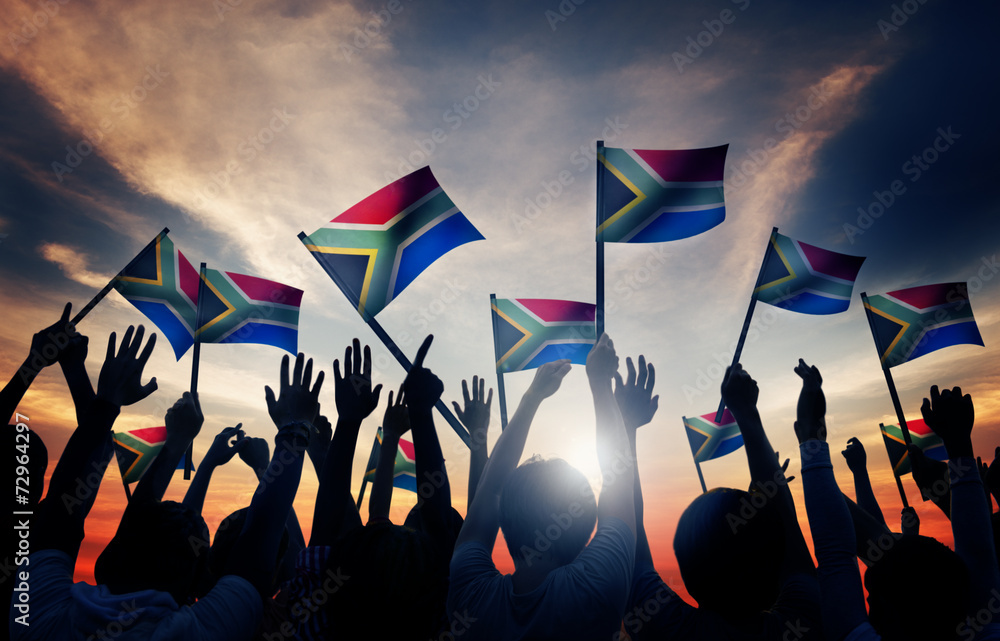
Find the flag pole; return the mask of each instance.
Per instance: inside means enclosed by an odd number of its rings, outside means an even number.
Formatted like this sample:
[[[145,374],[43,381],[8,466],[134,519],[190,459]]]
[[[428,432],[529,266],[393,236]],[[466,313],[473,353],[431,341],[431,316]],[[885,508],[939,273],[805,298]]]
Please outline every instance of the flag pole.
[[[604,155],[604,141],[599,139],[596,143],[597,160],[596,165],[596,308],[596,337],[599,338],[605,329],[605,255],[603,223],[604,213],[604,173],[602,169],[602,159]]]
[[[200,265],[198,299],[196,317],[196,326],[194,335],[192,369],[190,387],[190,393],[195,396],[197,393],[200,359],[201,344],[200,337],[202,302],[204,298],[205,281],[207,264],[203,261]],[[189,445],[184,461],[184,480],[190,480],[193,466],[193,440]]]
[[[890,371],[890,367],[882,360],[882,354],[879,354],[880,361],[899,424],[907,446],[911,445],[912,441],[894,382]],[[866,315],[878,353],[879,347],[874,325],[874,319],[868,302],[868,298],[865,292],[860,293]]]
[[[502,370],[498,368],[496,369],[498,385],[498,397],[500,410],[501,426],[502,431],[506,428],[508,420],[504,381],[504,374]],[[497,331],[496,314],[494,311],[496,303],[496,297],[494,293],[490,293],[491,311],[491,318],[493,330],[493,336],[495,359],[498,363],[502,355],[498,352],[496,339]]]
[[[362,485],[360,489],[356,504],[356,508],[360,511],[367,484],[368,484],[367,474],[368,470],[372,468],[373,462],[375,462],[378,456],[379,444],[378,433],[377,431],[370,454],[369,459],[364,472]]]
[[[408,373],[413,365],[373,316],[363,313],[363,319],[390,352]],[[435,405],[440,413],[466,445],[470,446],[470,434],[440,398]],[[344,291],[351,291],[337,274],[321,261],[310,251],[326,274]],[[312,241],[306,233],[300,232],[297,237],[306,245],[312,245]]]
[[[749,305],[730,367],[734,367],[739,361],[741,354],[748,332],[752,317],[758,297],[757,290],[760,286],[768,261],[771,251],[771,247],[777,233],[779,227],[773,227],[768,242],[758,275],[752,293]],[[721,399],[715,418],[715,423],[721,423],[725,407],[725,401]]]
[[[93,297],[89,303],[85,306],[75,315],[71,321],[73,325],[77,324],[110,292],[118,278],[132,267],[137,262],[170,231],[166,227],[149,243],[122,269]]]
[[[896,472],[895,463],[890,459],[890,464],[900,497],[904,508],[908,508],[909,506],[903,485],[899,476]],[[885,437],[884,424],[880,423],[880,432],[883,436],[883,440]]]

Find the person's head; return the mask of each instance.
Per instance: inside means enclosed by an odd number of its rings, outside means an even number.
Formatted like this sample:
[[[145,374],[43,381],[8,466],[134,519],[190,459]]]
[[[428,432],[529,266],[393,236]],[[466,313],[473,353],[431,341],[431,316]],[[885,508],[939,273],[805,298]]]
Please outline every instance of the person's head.
[[[173,501],[131,503],[127,508],[115,536],[98,558],[95,567],[95,578],[98,583],[106,585],[112,593],[117,594],[152,589],[169,592],[179,604],[187,603],[207,567],[209,531],[202,517],[191,508]]]
[[[904,536],[896,539],[891,547],[865,573],[864,582],[869,594],[868,598],[870,623],[885,641],[945,641],[956,638],[958,627],[965,618],[969,605],[969,572],[962,559],[948,547],[932,538],[924,536]],[[924,600],[927,607],[914,607],[914,598]]]
[[[368,635],[373,638],[397,639],[402,638],[424,639],[433,637],[445,621],[445,608],[449,559],[426,533],[385,522],[353,528],[332,545],[323,582],[323,594],[313,593],[310,600],[326,610],[331,637],[342,635],[344,621],[364,621]],[[392,604],[391,616],[386,616],[386,604]]]
[[[681,575],[687,590],[702,608],[710,609],[730,618],[741,618],[772,607],[779,593],[779,573],[785,546],[785,536],[779,515],[764,495],[728,488],[717,488],[699,496],[683,512],[678,523],[673,544]]]
[[[243,530],[250,507],[244,507],[232,513],[223,519],[216,531],[211,546],[209,554],[208,568],[198,589],[198,596],[204,596],[226,572],[232,551]],[[276,559],[275,582],[274,591],[277,591],[281,561],[288,549],[289,535],[287,527],[282,534]]]
[[[544,459],[533,457],[515,469],[508,478],[501,492],[499,504],[499,523],[510,554],[516,567],[544,558],[551,558],[558,566],[570,563],[586,546],[593,532],[597,518],[597,503],[592,489],[585,476],[562,459]]]

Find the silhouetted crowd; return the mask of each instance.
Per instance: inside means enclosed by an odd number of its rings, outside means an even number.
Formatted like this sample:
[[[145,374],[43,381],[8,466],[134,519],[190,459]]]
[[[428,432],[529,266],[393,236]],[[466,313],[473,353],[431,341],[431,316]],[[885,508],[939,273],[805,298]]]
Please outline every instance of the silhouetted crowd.
[[[478,376],[463,384],[464,404],[454,404],[470,442],[469,509],[464,519],[452,506],[448,474],[432,416],[444,385],[424,364],[433,337],[425,339],[399,391],[389,392],[367,520],[363,521],[351,492],[352,467],[361,424],[379,405],[382,385],[373,386],[371,352],[356,339],[333,364],[336,423],[324,416],[318,402],[325,375],[301,354],[283,359],[276,389],[265,387],[265,404],[276,429],[273,443],[245,435],[240,425],[222,429],[199,464],[182,503],[161,499],[204,420],[196,394],[186,393],[165,413],[166,441],[132,492],[115,535],[95,563],[96,586],[72,580],[86,521],[114,448],[111,429],[122,408],[148,397],[158,386],[142,372],[157,340],[141,327],[110,336],[95,390],[85,368],[89,341],[69,321],[69,304],[59,321],[35,334],[23,365],[0,393],[0,410],[7,419],[15,483],[0,582],[9,605],[12,639],[392,639],[496,639],[859,640],[926,641],[1000,639],[1000,581],[991,494],[1000,501],[1000,462],[985,466],[972,452],[973,403],[961,390],[932,388],[921,409],[925,421],[947,448],[948,463],[931,460],[915,445],[907,450],[917,485],[951,519],[955,550],[920,533],[915,511],[903,509],[900,534],[890,529],[873,494],[862,443],[852,438],[843,453],[854,476],[855,501],[842,494],[834,477],[825,423],[826,403],[819,370],[800,360],[794,371],[802,378],[794,430],[800,444],[801,478],[816,564],[800,530],[784,466],[770,444],[757,408],[758,384],[738,365],[728,370],[720,390],[742,433],[752,479],[749,491],[722,487],[697,496],[680,516],[673,544],[684,586],[699,607],[685,603],[657,573],[644,526],[644,504],[638,472],[636,434],[657,412],[654,365],[628,357],[624,377],[611,339],[600,335],[585,364],[596,416],[596,448],[603,481],[598,497],[583,474],[561,459],[522,458],[528,431],[542,402],[557,391],[571,364],[562,360],[542,365],[490,453],[486,448],[493,393]],[[78,421],[41,497],[48,462],[45,444],[15,410],[39,371],[57,362],[64,372]],[[226,517],[213,535],[201,515],[213,472],[239,455],[260,481],[249,505]],[[400,526],[389,519],[397,445],[408,432],[413,444],[419,501]],[[292,506],[307,455],[320,478],[308,544]],[[516,571],[501,575],[491,559],[501,529]]]

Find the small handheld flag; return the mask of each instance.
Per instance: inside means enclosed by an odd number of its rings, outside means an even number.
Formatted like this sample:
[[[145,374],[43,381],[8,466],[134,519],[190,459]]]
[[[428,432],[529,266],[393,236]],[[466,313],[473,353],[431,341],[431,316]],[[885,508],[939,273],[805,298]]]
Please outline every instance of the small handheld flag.
[[[424,167],[383,188],[333,219],[328,224],[309,235],[300,235],[301,240],[366,321],[375,316],[404,290],[417,276],[439,258],[457,246],[484,238],[445,193],[428,167]]]
[[[730,454],[743,446],[743,438],[738,425],[729,409],[725,409],[721,421],[716,421],[715,412],[695,417],[682,417],[684,426],[703,491],[707,491],[700,467],[700,463]]]
[[[919,286],[864,298],[880,360],[884,368],[894,367],[942,348],[959,344],[984,345],[971,308],[966,283],[958,282]]]
[[[603,242],[627,242],[636,243],[672,241],[700,234],[723,222],[725,215],[723,192],[723,175],[728,144],[711,148],[684,150],[651,150],[598,147],[599,181],[604,184],[599,205],[598,233]]]
[[[393,476],[393,487],[417,493],[415,458],[413,442],[400,438],[395,458]],[[378,455],[377,450],[374,459],[376,463],[371,463],[365,473],[364,480],[370,483],[374,483]],[[383,440],[383,433],[380,427],[377,433],[377,448],[381,447]]]
[[[196,322],[196,310],[198,294],[198,272],[177,248],[165,233],[160,234],[148,251],[144,250],[129,266],[117,275],[112,286],[127,300],[152,321],[171,345],[178,360],[193,345]]]
[[[298,320],[303,290],[273,281],[237,273],[206,269],[203,276],[205,282],[198,308],[198,340],[202,343],[253,343],[277,346],[293,354],[297,354]]]
[[[796,312],[810,314],[832,314],[842,312],[848,309],[855,281],[865,258],[835,252],[801,242],[775,232],[769,240],[764,272],[760,284],[753,290],[759,301]]]
[[[155,426],[112,433],[115,453],[122,479],[126,486],[139,480],[165,444],[167,433],[165,426]],[[183,459],[177,468],[183,470]]]
[[[880,423],[880,428],[894,474],[898,477],[912,472],[911,462],[900,424],[885,425]],[[931,459],[941,461],[947,461],[948,455],[942,440],[921,420],[908,420],[906,424],[911,436],[912,443],[920,448]]]
[[[549,299],[492,299],[491,306],[494,329],[494,339],[497,356],[496,367],[498,372],[512,372],[536,368],[545,363],[568,358],[572,363],[585,364],[587,356],[596,340],[595,327],[595,305],[581,302]]]

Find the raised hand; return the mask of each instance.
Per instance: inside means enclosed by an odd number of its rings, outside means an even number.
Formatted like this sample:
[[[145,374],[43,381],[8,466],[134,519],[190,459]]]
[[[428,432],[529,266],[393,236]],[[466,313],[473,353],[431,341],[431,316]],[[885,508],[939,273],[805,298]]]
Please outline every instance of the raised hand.
[[[188,443],[192,442],[200,431],[204,420],[197,394],[185,392],[165,414],[165,423],[167,434],[167,439],[175,443],[181,443],[185,449]]]
[[[485,379],[473,376],[472,393],[470,397],[468,382],[464,379],[462,383],[464,408],[456,402],[452,402],[457,417],[468,430],[472,436],[487,432],[490,419],[491,405],[494,389],[490,388],[488,398],[485,393]]]
[[[227,463],[248,443],[242,428],[242,422],[235,426],[223,428],[215,438],[212,444],[202,460],[202,466],[209,466],[217,467]]]
[[[123,337],[117,354],[115,350],[116,333],[112,332],[109,339],[106,358],[101,370],[98,381],[97,398],[120,407],[135,403],[147,397],[157,389],[155,376],[146,384],[141,383],[142,371],[151,354],[156,341],[156,333],[152,334],[140,355],[139,350],[145,329],[141,324],[133,335],[134,328],[130,326]]]
[[[405,392],[408,406],[413,410],[419,411],[421,410],[428,411],[435,405],[442,395],[444,387],[440,379],[430,370],[422,366],[433,339],[433,335],[428,335],[418,350],[416,357],[401,387]]]
[[[286,354],[282,360],[281,366],[279,395],[276,400],[273,390],[269,386],[265,386],[265,397],[269,414],[278,429],[292,422],[311,424],[318,412],[319,406],[318,397],[324,377],[324,372],[320,371],[316,377],[315,385],[310,389],[312,381],[312,359],[305,360],[304,354],[298,353],[291,379],[289,379],[289,358]]]
[[[602,333],[588,355],[586,361],[586,371],[591,385],[602,383],[611,383],[618,371],[619,359],[615,351],[613,342],[606,333]],[[559,362],[569,362],[567,361],[555,361]]]
[[[339,360],[334,361],[335,392],[336,404],[340,420],[359,424],[377,407],[382,384],[372,388],[372,378],[371,351],[369,346],[364,346],[363,357],[359,339],[355,338],[350,346],[345,349],[344,368],[344,376],[341,375]]]
[[[742,411],[755,411],[759,392],[756,381],[742,367],[738,362],[735,366],[727,368],[721,389],[722,397],[726,405],[733,411],[738,413]]]
[[[530,394],[539,399],[543,399],[552,396],[559,388],[563,379],[570,370],[571,366],[569,359],[563,359],[543,364],[537,369],[535,376],[525,395]]]
[[[395,404],[393,398],[393,392],[389,391],[388,401],[388,405],[385,412],[382,425],[384,434],[398,439],[402,435],[409,431],[410,427],[409,414],[404,398],[404,393],[401,388],[396,396]]]
[[[858,438],[853,437],[847,441],[846,449],[841,452],[845,458],[849,468],[855,475],[866,471],[866,452],[863,445]]]
[[[265,472],[270,460],[270,456],[268,443],[266,439],[255,437],[246,437],[241,440],[241,446],[238,451],[239,458],[250,467],[259,478]]]
[[[908,506],[901,511],[901,533],[904,535],[919,535],[920,523],[919,517],[914,507]]]
[[[826,403],[825,396],[822,389],[822,377],[816,366],[808,366],[803,359],[799,359],[799,363],[794,369],[795,373],[802,379],[803,383],[797,406],[797,420],[794,427],[800,444],[813,439],[826,441],[826,427],[825,423]]]
[[[72,347],[79,347],[79,341],[74,345],[73,340],[79,336],[74,325],[70,321],[70,316],[72,304],[68,302],[65,306],[62,315],[58,321],[34,334],[32,338],[29,358],[32,366],[39,370],[64,359],[68,350]]]
[[[614,376],[614,395],[626,427],[632,431],[650,422],[658,408],[658,402],[659,396],[652,396],[655,379],[655,370],[651,363],[647,365],[644,355],[640,355],[638,361],[638,374],[630,356],[626,358],[627,374],[627,379],[623,382],[621,375],[616,372]]]
[[[971,437],[975,414],[971,396],[967,394],[963,396],[960,387],[956,387],[951,390],[946,389],[941,393],[936,385],[930,388],[930,399],[925,398],[921,407],[921,412],[926,423],[944,442],[950,458],[973,457]]]
[[[316,417],[313,422],[313,430],[310,435],[307,453],[313,464],[315,470],[318,474],[322,469],[332,439],[333,431],[332,425],[328,418],[321,413],[321,409],[318,409]]]

